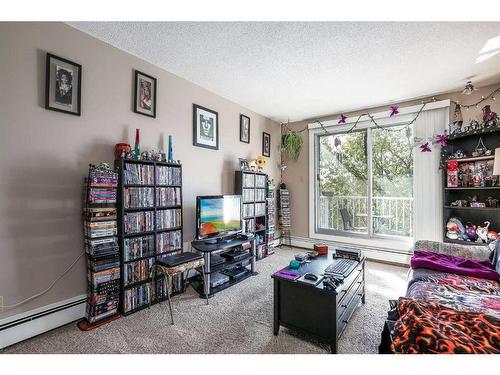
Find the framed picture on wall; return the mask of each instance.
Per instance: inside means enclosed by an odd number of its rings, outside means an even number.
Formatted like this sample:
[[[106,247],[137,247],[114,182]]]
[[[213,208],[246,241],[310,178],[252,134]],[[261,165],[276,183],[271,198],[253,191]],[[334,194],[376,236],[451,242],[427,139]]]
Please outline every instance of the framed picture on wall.
[[[79,116],[81,115],[81,87],[82,69],[81,65],[66,59],[47,53],[46,58],[46,71],[45,94],[45,108],[47,109],[61,112]]]
[[[242,114],[240,114],[240,141],[246,143],[250,143],[250,118]]]
[[[271,137],[269,133],[263,132],[262,143],[262,152],[263,156],[268,157],[270,157],[270,151]]]
[[[153,77],[141,72],[136,70],[135,72],[134,101],[134,112],[136,113],[155,118],[156,116],[157,80]]]
[[[218,113],[207,108],[194,104],[193,105],[193,145],[195,146],[218,150],[219,146],[218,119]]]

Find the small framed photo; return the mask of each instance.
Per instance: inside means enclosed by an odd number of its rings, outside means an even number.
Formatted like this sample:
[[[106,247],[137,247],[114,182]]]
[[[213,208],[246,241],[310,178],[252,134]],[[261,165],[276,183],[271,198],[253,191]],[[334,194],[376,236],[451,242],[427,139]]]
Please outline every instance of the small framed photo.
[[[240,170],[243,171],[247,171],[249,170],[249,166],[248,161],[247,159],[239,158]]]
[[[194,104],[193,105],[193,145],[195,146],[218,150],[219,146],[218,119],[218,113],[207,108]]]
[[[240,141],[246,143],[250,143],[250,118],[242,114],[240,114]]]
[[[263,156],[268,157],[270,157],[270,151],[271,137],[269,133],[263,132],[262,145],[262,152]]]
[[[134,103],[134,112],[136,113],[155,118],[156,116],[156,111],[157,83],[157,79],[142,72],[135,70]]]
[[[45,108],[47,109],[61,112],[79,116],[81,115],[81,89],[82,69],[81,65],[63,58],[47,53],[46,58],[46,71],[45,94]]]

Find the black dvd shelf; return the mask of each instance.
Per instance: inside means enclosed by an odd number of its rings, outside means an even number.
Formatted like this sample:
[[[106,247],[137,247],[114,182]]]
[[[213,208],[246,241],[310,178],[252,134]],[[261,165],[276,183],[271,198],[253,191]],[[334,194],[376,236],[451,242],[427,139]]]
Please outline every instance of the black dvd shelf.
[[[274,186],[271,185],[268,175],[266,173],[255,171],[235,171],[235,193],[242,196],[242,206],[243,232],[254,234],[256,243],[256,261],[266,257],[274,252],[273,246],[274,240]]]
[[[182,165],[176,163],[130,159],[120,159],[115,161],[119,176],[118,194],[117,198],[118,208],[118,234],[121,258],[120,259],[120,291],[121,299],[120,310],[123,315],[128,315],[141,310],[151,304],[157,303],[166,299],[165,288],[166,277],[158,276],[155,281],[156,290],[149,291],[149,284],[152,280],[149,276],[150,269],[148,260],[182,251],[183,242],[182,223]],[[171,295],[182,293],[183,275],[174,278],[170,287],[172,291]],[[153,189],[152,198],[148,194],[146,207],[135,207],[129,202],[144,202],[145,189]],[[133,241],[142,237],[153,237],[153,249],[150,248],[151,243],[145,244],[139,241],[133,245],[125,241]],[[127,283],[125,276],[133,274],[134,282]],[[142,194],[142,197],[127,196],[124,194]],[[137,250],[136,246],[140,247],[139,256],[134,256]]]
[[[117,211],[116,207],[118,175],[105,164],[91,165],[84,185],[85,192],[84,197],[84,223],[85,247],[87,259],[87,281],[88,293],[85,318],[87,322],[80,322],[78,326],[83,330],[88,330],[94,325],[117,316],[119,304],[119,286],[116,281],[120,278],[120,261],[117,234]]]

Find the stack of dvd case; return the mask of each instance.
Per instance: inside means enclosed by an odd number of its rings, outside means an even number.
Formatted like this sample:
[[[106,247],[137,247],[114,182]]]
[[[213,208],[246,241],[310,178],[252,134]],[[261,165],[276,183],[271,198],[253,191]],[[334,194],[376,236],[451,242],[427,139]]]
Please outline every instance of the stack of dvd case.
[[[267,200],[267,220],[266,237],[265,241],[267,245],[267,255],[274,253],[275,219],[275,213],[276,215],[275,206],[275,186],[273,180],[268,180],[268,186],[266,202]]]
[[[87,273],[88,295],[86,309],[86,320],[90,323],[94,323],[104,318],[118,314],[120,282],[120,259],[117,232],[116,190],[119,176],[104,163],[99,165],[90,165],[88,175],[84,183],[85,196],[84,221],[85,247],[87,258]]]

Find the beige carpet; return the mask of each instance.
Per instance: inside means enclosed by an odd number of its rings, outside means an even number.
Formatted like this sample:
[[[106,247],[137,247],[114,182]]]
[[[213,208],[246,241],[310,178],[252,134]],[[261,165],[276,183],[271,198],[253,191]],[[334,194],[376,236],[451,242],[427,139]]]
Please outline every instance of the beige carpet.
[[[214,296],[207,307],[191,288],[184,294],[173,298],[175,325],[170,326],[167,303],[163,303],[124,318],[119,319],[94,331],[82,332],[72,323],[5,349],[2,353],[329,353],[329,347],[316,342],[313,338],[301,336],[282,327],[278,336],[272,334],[273,291],[271,273],[287,265],[297,250],[277,249],[276,254],[257,262],[258,275],[250,278]],[[406,283],[406,268],[368,261],[367,266],[367,287],[366,304],[356,310],[339,343],[339,353],[376,353],[389,301],[404,294]]]

